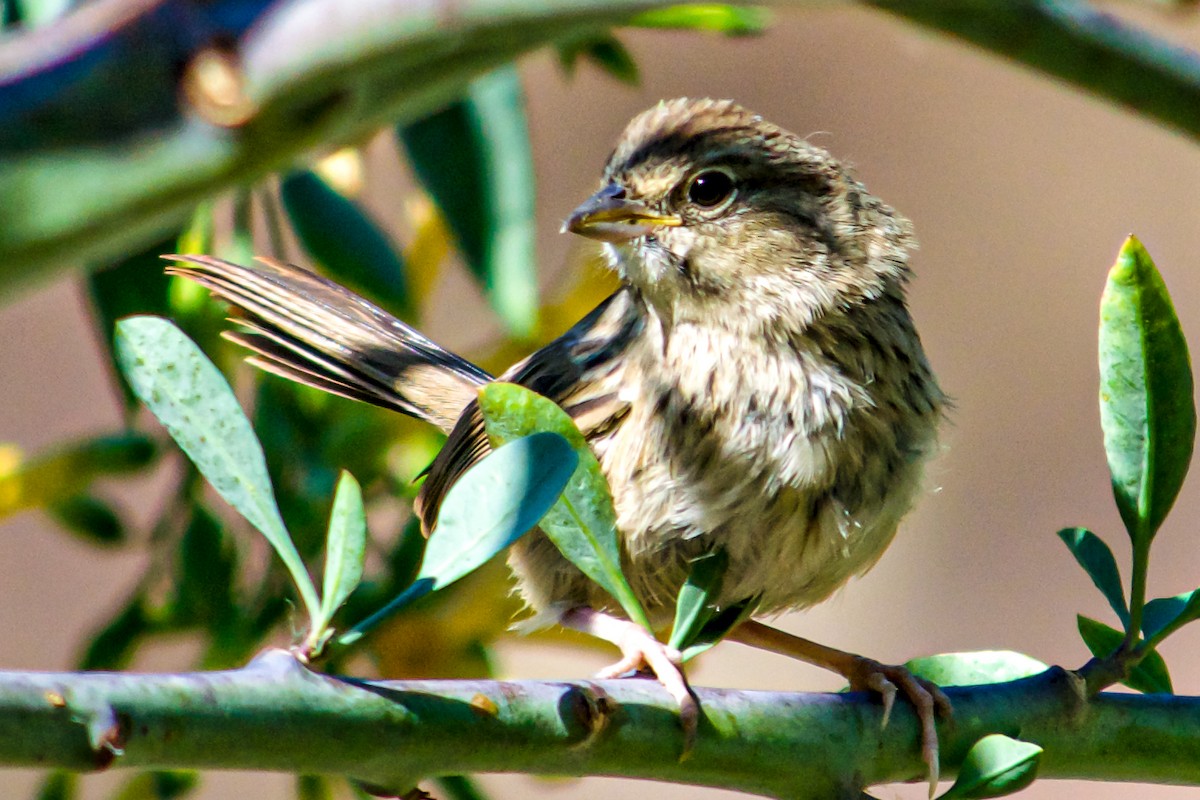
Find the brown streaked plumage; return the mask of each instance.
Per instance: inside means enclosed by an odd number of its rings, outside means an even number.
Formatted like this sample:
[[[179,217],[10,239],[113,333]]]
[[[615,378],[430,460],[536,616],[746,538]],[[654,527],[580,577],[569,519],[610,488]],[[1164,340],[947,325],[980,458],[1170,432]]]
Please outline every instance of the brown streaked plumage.
[[[668,616],[691,559],[719,545],[729,556],[721,603],[758,598],[760,613],[769,614],[816,604],[879,559],[920,488],[922,464],[933,449],[945,401],[926,360],[905,304],[908,254],[914,245],[910,223],[872,195],[831,155],[730,101],[680,99],[659,104],[631,121],[604,169],[601,189],[567,221],[567,229],[601,241],[622,287],[570,331],[499,376],[541,392],[571,413],[589,440],[613,489],[626,573],[643,604],[660,620]],[[231,335],[256,352],[256,363],[299,381],[427,419],[451,433],[421,490],[419,513],[430,528],[446,489],[489,448],[473,397],[490,376],[347,291],[300,269],[268,261],[251,268],[191,255],[171,269],[199,281],[240,308],[246,330]],[[616,641],[626,655],[619,667],[650,665],[687,706],[674,655],[614,619],[615,605],[536,530],[515,545],[510,559],[523,597],[537,612]],[[896,683],[917,702],[923,718],[925,755],[936,775],[933,704],[945,700],[901,671],[748,623],[733,638],[823,664],[848,676],[853,685],[894,693]]]

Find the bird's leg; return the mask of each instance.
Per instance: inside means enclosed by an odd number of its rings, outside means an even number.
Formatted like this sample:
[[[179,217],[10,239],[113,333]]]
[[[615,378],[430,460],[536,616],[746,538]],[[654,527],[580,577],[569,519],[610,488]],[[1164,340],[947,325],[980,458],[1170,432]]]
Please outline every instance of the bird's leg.
[[[662,685],[677,702],[685,738],[684,755],[690,752],[695,740],[698,724],[698,704],[681,669],[682,659],[679,652],[657,640],[652,633],[636,623],[584,606],[578,606],[563,612],[558,619],[563,626],[608,641],[620,649],[623,658],[597,673],[596,677],[601,679],[614,678],[630,672],[651,671]]]
[[[798,659],[840,674],[847,679],[853,691],[877,691],[883,697],[883,723],[886,727],[898,689],[913,703],[921,726],[921,752],[928,769],[931,798],[939,778],[938,740],[934,717],[938,715],[948,718],[952,712],[950,701],[937,685],[913,675],[903,666],[889,665],[823,645],[779,630],[750,619],[734,629],[726,638],[754,647]]]

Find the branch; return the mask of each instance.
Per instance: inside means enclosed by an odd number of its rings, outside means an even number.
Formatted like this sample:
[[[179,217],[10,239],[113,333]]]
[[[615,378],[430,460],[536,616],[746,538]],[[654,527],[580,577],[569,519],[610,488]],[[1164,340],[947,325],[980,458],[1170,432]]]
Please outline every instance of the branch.
[[[321,675],[304,669],[287,651],[269,651],[244,669],[225,672],[160,675],[0,672],[0,764],[90,770],[109,767],[245,769],[344,775],[397,793],[435,775],[486,772],[627,776],[720,787],[786,798],[855,796],[863,785],[921,779],[917,724],[909,709],[900,703],[887,730],[880,730],[880,707],[864,694],[794,694],[708,689],[697,689],[704,717],[695,751],[682,764],[678,760],[682,738],[672,700],[650,680],[575,682],[423,681],[369,682]],[[1009,683],[947,690],[955,706],[955,722],[942,729],[943,774],[953,774],[969,746],[987,732],[1003,732],[1044,746],[1041,777],[1200,784],[1200,697],[1105,694],[1086,702],[1079,678],[1056,667],[1038,676]]]
[[[560,0],[542,3],[494,3],[483,0],[365,0],[351,4],[335,0],[96,0],[53,25],[0,40],[0,257],[0,294],[71,264],[109,259],[148,244],[182,221],[197,202],[234,186],[248,184],[322,146],[352,141],[385,124],[416,119],[458,94],[470,79],[531,49],[624,23],[636,11],[673,4],[668,0]],[[1061,78],[1194,137],[1200,136],[1200,63],[1195,55],[1073,1],[867,0],[870,5],[967,40]],[[806,6],[812,0],[775,0],[778,6]]]

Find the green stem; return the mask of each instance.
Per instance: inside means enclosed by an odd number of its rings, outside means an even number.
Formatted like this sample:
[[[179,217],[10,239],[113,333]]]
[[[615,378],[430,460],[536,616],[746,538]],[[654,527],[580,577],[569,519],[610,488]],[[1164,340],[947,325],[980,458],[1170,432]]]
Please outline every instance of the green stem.
[[[1134,540],[1132,551],[1132,573],[1130,595],[1130,610],[1129,623],[1122,649],[1129,651],[1140,638],[1143,614],[1146,600],[1146,588],[1151,537],[1139,531]]]

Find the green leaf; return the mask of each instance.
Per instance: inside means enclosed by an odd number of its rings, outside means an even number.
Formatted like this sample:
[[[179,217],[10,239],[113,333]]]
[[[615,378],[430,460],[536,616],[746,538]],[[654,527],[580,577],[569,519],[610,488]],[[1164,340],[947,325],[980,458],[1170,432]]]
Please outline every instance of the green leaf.
[[[492,382],[479,391],[479,402],[489,438],[494,446],[540,431],[552,431],[564,437],[578,453],[579,466],[558,502],[542,519],[540,527],[566,558],[617,600],[631,620],[650,628],[647,616],[623,574],[612,497],[599,463],[569,415],[552,401],[524,387],[509,383]]]
[[[1046,664],[1026,655],[1011,651],[978,651],[974,652],[950,653],[912,659],[904,665],[914,675],[925,679],[940,686],[967,686],[1000,683],[1040,674],[1050,667]]]
[[[535,197],[533,163],[523,96],[516,68],[507,65],[471,82],[464,97],[420,121],[401,127],[398,132],[415,174],[442,212],[467,266],[483,287],[489,301],[511,332],[526,337],[536,328],[538,310],[535,247]]]
[[[1043,748],[1035,744],[1021,741],[999,734],[992,734],[982,738],[974,744],[961,765],[957,779],[949,790],[941,796],[943,800],[962,800],[999,797],[1015,793],[1027,787],[1034,781]]]
[[[638,67],[631,54],[619,39],[610,33],[596,37],[569,41],[559,46],[558,51],[560,64],[568,76],[573,75],[578,59],[586,59],[617,80],[632,86],[638,85],[640,79]]]
[[[628,24],[633,27],[706,31],[720,33],[731,36],[759,35],[770,25],[770,15],[767,9],[735,6],[724,4],[696,4],[675,6],[641,12],[633,17]]]
[[[192,792],[199,784],[198,776],[195,772],[180,770],[162,770],[136,774],[131,778],[112,796],[111,800],[176,800]]]
[[[237,554],[220,521],[205,507],[194,504],[175,559],[175,577],[176,593],[172,611],[172,621],[176,624],[199,625],[215,633],[235,612],[235,591],[237,572]]]
[[[691,562],[688,576],[677,597],[676,609],[669,646],[681,651],[692,643],[703,627],[716,613],[715,600],[719,596],[724,575],[728,565],[728,556],[723,547],[700,556]]]
[[[539,523],[570,481],[579,461],[576,451],[561,435],[547,432],[521,438],[496,448],[463,474],[448,491],[442,503],[434,532],[427,543],[421,568],[414,583],[382,609],[338,639],[340,645],[351,644],[401,608],[433,591],[443,588],[481,566]]]
[[[320,623],[316,628],[324,628],[361,581],[366,553],[367,529],[361,489],[358,483],[350,473],[343,471],[339,480],[330,519],[326,555]]]
[[[1175,627],[1200,618],[1200,589],[1174,596],[1152,600],[1145,605],[1142,623],[1143,634],[1148,639],[1153,638],[1166,629]]]
[[[67,500],[85,491],[94,480],[103,476],[129,474],[143,470],[157,458],[158,449],[150,438],[140,433],[129,432],[68,443],[5,470],[0,476],[0,516],[26,508],[46,506]]]
[[[115,355],[111,350],[112,333],[117,319],[134,314],[166,314],[168,309],[168,291],[171,279],[162,269],[161,255],[174,251],[175,235],[155,243],[112,265],[91,271],[87,277],[87,289],[93,311],[95,324],[100,334],[99,339],[107,350],[114,377],[124,396],[126,407],[130,409],[136,406],[137,399],[116,368]]]
[[[138,397],[147,405],[218,493],[267,538],[290,572],[311,619],[320,610],[316,590],[277,510],[261,447],[253,433],[251,426],[224,377],[193,343],[171,323],[158,317],[131,317],[117,324],[116,347],[120,367]]]
[[[1112,552],[1106,543],[1089,530],[1077,527],[1061,529],[1058,534],[1077,561],[1106,599],[1124,626],[1129,627],[1129,609],[1125,599],[1118,567]]]
[[[706,651],[722,639],[731,631],[751,616],[758,606],[760,597],[754,597],[733,604],[721,610],[708,619],[692,638],[690,643],[681,649],[682,660],[686,662]]]
[[[44,779],[35,796],[35,800],[71,800],[78,796],[78,774],[59,770],[51,773]]]
[[[1144,693],[1173,693],[1172,684],[1166,664],[1160,654],[1152,650],[1134,668],[1128,678],[1121,682],[1128,687]],[[1106,658],[1115,652],[1121,645],[1125,637],[1123,633],[1099,622],[1082,615],[1077,615],[1077,624],[1080,635],[1092,654],[1099,658]]]
[[[99,498],[86,494],[79,494],[51,504],[46,509],[50,516],[65,529],[91,544],[107,546],[121,543],[125,538],[125,528],[119,516],[110,504]]]
[[[95,635],[78,662],[81,670],[107,670],[114,671],[127,668],[131,662],[137,646],[142,638],[152,631],[153,626],[146,612],[144,598],[139,594],[131,599],[128,605]]]
[[[331,277],[369,295],[387,309],[401,315],[408,314],[411,310],[404,263],[397,249],[383,230],[363,209],[339,193],[311,170],[291,172],[281,182],[281,198],[291,224],[308,254],[320,264]]]
[[[298,800],[334,800],[335,796],[331,780],[323,776],[311,775],[299,775],[296,779],[296,793]]]
[[[1196,423],[1191,365],[1184,336],[1164,283],[1148,253],[1132,235],[1125,242],[1109,275],[1102,299],[1099,343],[1101,420],[1115,498],[1124,523],[1135,544],[1146,545],[1154,535],[1173,504],[1187,471],[1194,443]]]

